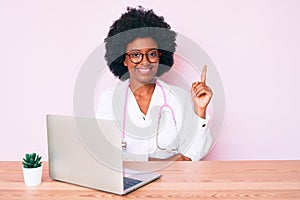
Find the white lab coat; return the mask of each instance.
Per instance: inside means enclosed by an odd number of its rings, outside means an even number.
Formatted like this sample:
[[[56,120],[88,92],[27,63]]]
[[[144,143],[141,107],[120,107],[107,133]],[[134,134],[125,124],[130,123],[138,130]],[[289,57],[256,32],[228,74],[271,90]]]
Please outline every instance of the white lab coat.
[[[205,119],[200,118],[194,113],[193,106],[189,93],[178,87],[170,85],[158,79],[156,81],[161,85],[163,89],[156,85],[146,116],[141,112],[133,94],[129,88],[126,96],[126,91],[130,81],[121,82],[116,88],[109,89],[101,92],[96,112],[96,118],[112,120],[116,120],[120,126],[125,128],[125,135],[124,139],[127,144],[126,150],[124,150],[124,160],[148,160],[148,157],[159,158],[165,159],[175,154],[180,153],[194,161],[199,160],[206,155],[212,144],[212,140],[208,125],[209,116]],[[159,130],[157,131],[158,118],[160,109],[164,104],[164,96],[170,108],[164,107],[162,110],[162,116],[159,125]],[[175,118],[173,121],[172,113],[172,108]],[[124,124],[124,117],[126,120]]]

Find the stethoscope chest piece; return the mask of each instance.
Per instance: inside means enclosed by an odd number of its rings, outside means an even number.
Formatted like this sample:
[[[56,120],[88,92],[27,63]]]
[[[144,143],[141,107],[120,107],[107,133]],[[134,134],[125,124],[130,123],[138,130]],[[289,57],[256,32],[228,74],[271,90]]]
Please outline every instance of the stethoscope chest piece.
[[[127,146],[127,143],[124,141],[122,141],[122,150],[126,150]]]

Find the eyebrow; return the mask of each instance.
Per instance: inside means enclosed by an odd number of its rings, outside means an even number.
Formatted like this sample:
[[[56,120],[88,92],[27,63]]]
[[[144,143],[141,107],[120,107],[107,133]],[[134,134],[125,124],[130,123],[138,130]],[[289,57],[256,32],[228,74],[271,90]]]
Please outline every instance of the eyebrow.
[[[144,49],[133,49],[129,51],[128,52],[128,53],[133,52],[140,52]],[[158,48],[150,48],[145,50],[149,51],[154,50],[158,50]]]

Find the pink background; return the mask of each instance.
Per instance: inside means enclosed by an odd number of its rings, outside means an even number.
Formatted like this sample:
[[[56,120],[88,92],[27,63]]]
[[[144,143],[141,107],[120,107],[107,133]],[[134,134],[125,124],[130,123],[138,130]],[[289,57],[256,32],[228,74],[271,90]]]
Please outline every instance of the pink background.
[[[205,159],[210,160],[288,159],[300,159],[299,130],[300,97],[299,92],[300,76],[300,0],[253,0],[241,1],[237,0],[203,1],[161,1],[157,0],[147,1],[120,0],[116,1],[32,1],[15,1],[1,0],[0,5],[0,87],[1,94],[0,114],[0,160],[20,160],[26,152],[36,151],[42,155],[44,160],[47,160],[47,147],[45,115],[51,113],[70,115],[73,113],[73,93],[75,81],[82,64],[91,52],[102,43],[113,20],[117,19],[127,6],[142,5],[147,8],[153,8],[156,13],[164,16],[173,29],[197,42],[207,53],[213,61],[222,79],[226,97],[226,118],[221,137],[213,150]]]

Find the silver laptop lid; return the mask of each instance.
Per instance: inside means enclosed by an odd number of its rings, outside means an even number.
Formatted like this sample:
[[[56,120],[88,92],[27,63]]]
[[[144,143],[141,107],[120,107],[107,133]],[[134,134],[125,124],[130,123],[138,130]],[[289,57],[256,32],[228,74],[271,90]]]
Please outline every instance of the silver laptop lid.
[[[123,186],[122,151],[121,146],[120,131],[116,126],[112,125],[113,121],[64,116],[52,115],[47,115],[48,154],[49,164],[49,174],[52,179],[67,182],[101,190],[118,194],[124,194]]]

